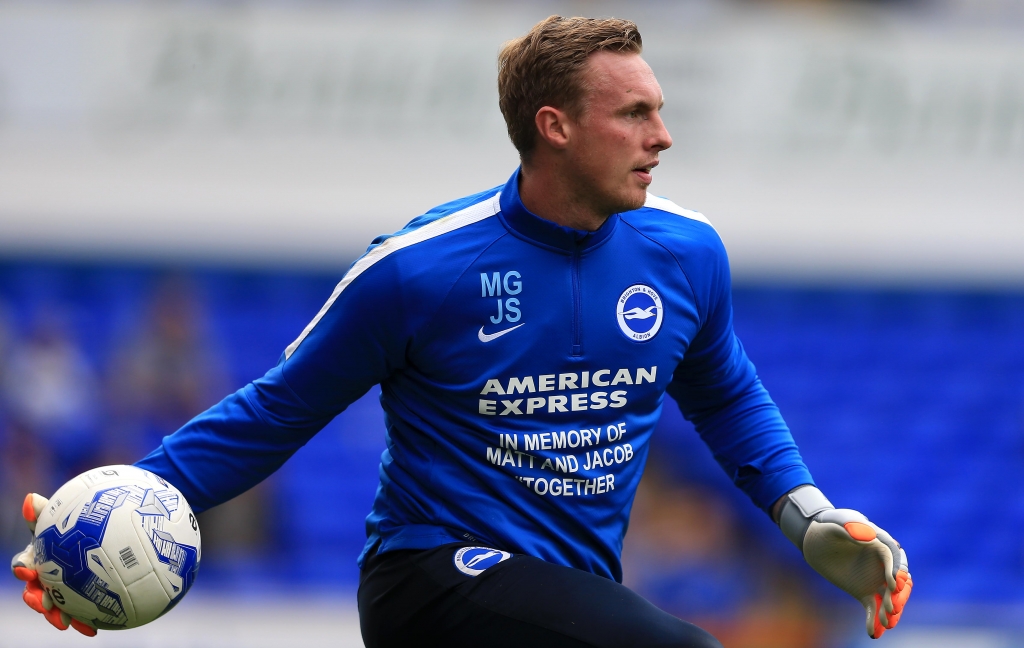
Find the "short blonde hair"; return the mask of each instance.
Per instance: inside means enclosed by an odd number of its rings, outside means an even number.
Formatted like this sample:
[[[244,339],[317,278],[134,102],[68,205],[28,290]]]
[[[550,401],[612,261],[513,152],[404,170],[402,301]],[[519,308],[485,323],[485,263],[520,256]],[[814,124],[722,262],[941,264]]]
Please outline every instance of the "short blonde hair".
[[[585,89],[582,77],[582,71],[590,54],[603,50],[639,54],[642,50],[642,38],[634,22],[618,19],[566,18],[554,15],[536,24],[525,36],[504,43],[498,57],[498,82],[499,106],[505,120],[510,138],[523,160],[527,162],[536,142],[535,116],[542,106],[556,107],[577,118],[582,112]]]

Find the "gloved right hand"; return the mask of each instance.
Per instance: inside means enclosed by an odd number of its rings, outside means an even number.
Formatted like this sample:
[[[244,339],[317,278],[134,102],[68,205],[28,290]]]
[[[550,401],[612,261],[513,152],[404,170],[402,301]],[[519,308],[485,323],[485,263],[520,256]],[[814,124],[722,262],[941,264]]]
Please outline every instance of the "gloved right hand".
[[[90,626],[60,610],[40,582],[35,566],[35,527],[39,516],[50,500],[40,495],[31,492],[24,501],[21,512],[34,538],[24,550],[13,557],[11,567],[15,577],[26,583],[22,598],[29,607],[45,616],[48,622],[60,631],[72,627],[84,635],[91,637],[97,635],[97,630]]]

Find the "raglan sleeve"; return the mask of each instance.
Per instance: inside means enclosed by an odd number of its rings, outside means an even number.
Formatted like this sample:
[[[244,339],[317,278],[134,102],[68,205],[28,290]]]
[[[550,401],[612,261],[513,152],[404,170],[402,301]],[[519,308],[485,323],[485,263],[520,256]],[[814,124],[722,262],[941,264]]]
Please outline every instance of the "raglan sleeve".
[[[694,424],[696,430],[732,481],[750,497],[758,507],[767,512],[776,500],[796,486],[814,483],[789,429],[758,375],[734,331],[730,273],[727,255],[720,238],[714,233],[688,273],[702,317],[700,328],[674,374],[667,391],[677,402],[685,418]]]
[[[402,367],[405,361],[405,348],[415,322],[405,311],[396,264],[386,260],[366,268],[365,256],[350,269],[319,313],[285,352],[277,366],[185,424],[135,465],[164,477],[177,487],[196,511],[203,511],[230,499],[263,481],[332,419],[371,388]]]

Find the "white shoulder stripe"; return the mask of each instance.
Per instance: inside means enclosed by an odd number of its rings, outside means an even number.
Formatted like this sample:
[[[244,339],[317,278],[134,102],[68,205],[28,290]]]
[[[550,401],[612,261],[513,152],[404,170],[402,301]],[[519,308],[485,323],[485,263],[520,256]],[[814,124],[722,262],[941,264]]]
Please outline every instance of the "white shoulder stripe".
[[[710,221],[701,213],[681,208],[670,200],[656,196],[648,192],[646,201],[644,206],[675,214],[690,219],[702,222],[706,224],[711,225]]]
[[[318,313],[297,338],[285,350],[286,359],[290,357],[305,338],[314,328],[349,284],[370,267],[393,252],[442,235],[485,219],[497,214],[500,209],[499,194],[495,194],[492,198],[484,200],[461,210],[440,218],[409,233],[393,236],[389,238],[358,260],[337,285],[330,297]]]

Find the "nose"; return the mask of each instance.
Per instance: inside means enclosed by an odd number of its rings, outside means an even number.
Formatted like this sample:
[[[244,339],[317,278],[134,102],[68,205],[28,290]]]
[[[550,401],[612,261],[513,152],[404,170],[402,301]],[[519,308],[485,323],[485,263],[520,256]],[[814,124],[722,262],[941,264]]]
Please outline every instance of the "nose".
[[[649,122],[652,128],[650,148],[654,150],[664,150],[670,148],[673,142],[672,138],[665,125],[660,115],[660,112],[654,112],[652,117]]]

